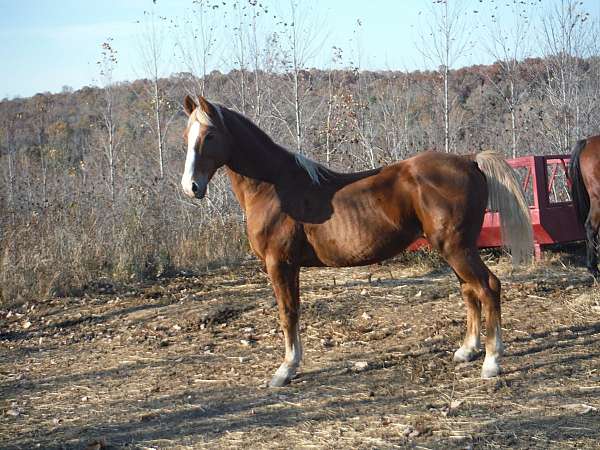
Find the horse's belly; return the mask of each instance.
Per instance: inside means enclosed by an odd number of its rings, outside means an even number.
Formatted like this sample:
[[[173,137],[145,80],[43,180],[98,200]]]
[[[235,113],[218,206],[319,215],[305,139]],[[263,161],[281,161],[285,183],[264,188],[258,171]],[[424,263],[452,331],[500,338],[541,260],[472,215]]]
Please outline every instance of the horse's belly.
[[[327,224],[306,227],[307,238],[314,251],[322,264],[329,266],[352,266],[370,264],[389,258],[398,254],[414,241],[418,235],[418,231],[405,229],[401,231],[390,226],[378,226],[374,225],[370,227],[350,224]]]

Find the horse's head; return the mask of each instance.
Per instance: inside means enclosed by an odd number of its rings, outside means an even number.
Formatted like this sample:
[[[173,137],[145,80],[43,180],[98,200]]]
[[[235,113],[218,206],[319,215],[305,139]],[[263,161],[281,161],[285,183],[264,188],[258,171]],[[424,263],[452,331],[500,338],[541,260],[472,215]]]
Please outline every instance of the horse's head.
[[[229,147],[225,131],[222,114],[218,106],[212,104],[202,97],[199,97],[199,105],[189,95],[184,98],[184,108],[188,118],[188,123],[184,135],[187,145],[187,152],[184,171],[181,182],[184,192],[190,197],[201,199],[205,196],[208,184],[217,169],[227,163],[229,156]]]

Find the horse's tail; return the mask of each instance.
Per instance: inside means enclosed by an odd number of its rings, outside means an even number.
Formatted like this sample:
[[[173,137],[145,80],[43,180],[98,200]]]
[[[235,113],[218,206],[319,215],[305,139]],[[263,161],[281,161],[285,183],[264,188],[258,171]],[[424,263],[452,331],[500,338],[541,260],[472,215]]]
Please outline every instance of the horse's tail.
[[[490,210],[499,211],[502,241],[509,250],[513,259],[513,266],[524,262],[527,263],[531,261],[534,247],[532,226],[529,209],[522,189],[516,173],[501,155],[492,151],[484,151],[475,155],[475,160],[481,170],[486,176],[488,187],[488,198]]]
[[[574,146],[571,154],[569,170],[569,176],[571,184],[571,194],[574,207],[578,217],[582,225],[585,224],[590,208],[590,199],[582,177],[580,163],[580,157],[582,150],[586,147],[587,140],[583,139],[578,141]]]

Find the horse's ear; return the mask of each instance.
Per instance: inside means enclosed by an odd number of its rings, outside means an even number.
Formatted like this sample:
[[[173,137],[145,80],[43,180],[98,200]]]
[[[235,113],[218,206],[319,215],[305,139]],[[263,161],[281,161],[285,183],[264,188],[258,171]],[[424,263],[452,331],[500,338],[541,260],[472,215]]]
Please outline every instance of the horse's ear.
[[[214,117],[215,111],[214,106],[207,100],[202,96],[198,96],[199,105],[204,112],[210,117]]]
[[[184,99],[184,110],[187,116],[190,116],[194,109],[198,106],[194,101],[188,94]]]
[[[225,127],[223,117],[221,111],[218,106],[216,106],[211,103],[202,96],[198,96],[199,106],[207,115],[211,120],[212,124],[217,127]]]

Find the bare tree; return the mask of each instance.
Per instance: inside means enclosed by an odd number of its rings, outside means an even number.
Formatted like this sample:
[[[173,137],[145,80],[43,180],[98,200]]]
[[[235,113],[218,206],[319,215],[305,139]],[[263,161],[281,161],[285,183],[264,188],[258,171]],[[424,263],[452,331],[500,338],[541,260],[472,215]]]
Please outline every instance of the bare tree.
[[[305,3],[301,10],[299,0],[289,0],[286,11],[281,14],[283,28],[282,33],[284,37],[283,48],[285,59],[283,64],[291,80],[292,92],[292,97],[291,101],[294,113],[293,133],[297,152],[302,150],[304,128],[309,119],[304,116],[304,107],[307,95],[310,90],[310,74],[306,69],[319,51],[326,37],[324,33],[325,29],[321,20],[317,18],[316,13],[311,4]],[[281,118],[285,116],[280,114]]]
[[[239,102],[238,108],[243,114],[252,116],[258,124],[261,120],[263,102],[262,77],[265,66],[264,56],[267,52],[268,38],[269,34],[264,32],[271,25],[264,20],[268,13],[274,20],[278,17],[272,14],[268,6],[256,0],[234,0],[231,6],[233,13],[231,17],[232,22],[229,26],[234,36],[231,47],[232,51],[231,59],[235,62],[236,70],[233,74],[232,81],[236,89],[234,102]],[[250,92],[254,88],[254,100]]]
[[[449,87],[450,71],[470,45],[466,28],[465,8],[460,0],[435,0],[430,9],[431,21],[427,24],[426,33],[421,35],[422,45],[420,49],[423,56],[428,63],[438,68],[442,78],[443,86],[443,109],[442,107],[444,126],[444,148],[446,152],[451,152],[450,141],[451,127],[450,118],[454,99],[450,99]]]
[[[343,53],[342,49],[334,46],[332,58],[331,57],[332,67],[328,71],[328,83],[327,88],[328,95],[327,110],[324,133],[325,135],[325,151],[327,164],[330,163],[333,153],[337,150],[334,141],[335,129],[334,118],[334,114],[339,98],[343,95],[340,87],[336,81],[334,67],[341,62]]]
[[[254,91],[255,95],[254,104],[254,119],[260,127],[263,109],[262,108],[263,97],[262,82],[262,70],[264,66],[262,59],[261,43],[259,41],[259,34],[258,30],[259,24],[259,16],[263,13],[263,18],[269,9],[261,10],[263,5],[259,5],[257,1],[251,1],[251,17],[249,39],[249,51],[254,77]]]
[[[363,164],[371,168],[375,168],[376,162],[374,141],[375,133],[375,124],[371,112],[369,101],[369,96],[367,90],[367,75],[363,71],[363,57],[362,20],[358,18],[355,22],[355,27],[353,31],[353,56],[350,65],[356,79],[354,95],[355,99],[354,103],[355,110],[353,115],[357,142],[362,148],[366,155],[366,160],[361,154],[357,155],[359,159],[363,160]]]
[[[546,114],[546,121],[543,121],[545,133],[549,136],[555,151],[563,151],[571,146],[574,139],[581,136],[580,98],[582,81],[584,76],[583,60],[590,48],[589,42],[590,32],[587,21],[589,14],[581,9],[581,2],[574,0],[561,0],[542,21],[541,43],[545,56],[546,77],[545,92],[551,107]]]
[[[185,89],[192,94],[207,95],[208,88],[207,83],[209,71],[215,68],[217,45],[218,19],[216,15],[221,9],[221,4],[212,0],[193,0],[191,11],[182,24],[177,26],[178,30],[176,48],[182,62],[191,76],[188,81],[192,81]]]
[[[382,126],[382,132],[390,163],[397,160],[406,158],[412,152],[416,149],[411,149],[411,135],[418,131],[414,129],[414,113],[411,111],[414,100],[412,91],[414,87],[409,73],[402,73],[399,75],[392,75],[376,93],[381,110],[382,118],[381,122]]]
[[[271,45],[273,41],[273,36],[268,30],[272,24],[268,23],[267,17],[277,18],[269,8],[269,7],[256,0],[248,0],[249,7],[247,14],[246,33],[248,61],[253,77],[254,98],[252,108],[252,115],[255,122],[259,125],[261,124],[265,110],[264,106],[264,94],[266,81],[266,77],[270,76],[273,72],[273,52],[277,50]]]
[[[333,163],[333,158],[337,156],[337,162],[342,163],[344,157],[351,153],[350,148],[358,141],[357,137],[361,133],[357,131],[360,122],[357,118],[360,106],[352,86],[357,77],[355,71],[346,68],[344,64],[344,53],[342,48],[333,45],[332,50],[331,66],[327,71],[327,100],[325,116],[323,122],[321,134],[324,140],[325,161],[329,164]],[[342,170],[349,168],[341,166]]]
[[[589,136],[597,134],[600,130],[600,112],[598,96],[600,89],[600,18],[596,17],[588,19],[591,22],[588,26],[590,32],[588,42],[589,48],[585,53],[590,56],[585,60],[589,65],[586,75],[585,83],[582,87],[580,95],[579,112],[580,136]]]
[[[517,158],[519,140],[521,131],[517,116],[519,106],[527,94],[528,88],[521,75],[523,60],[529,55],[531,5],[523,2],[514,2],[508,5],[510,9],[510,24],[504,24],[498,19],[496,9],[491,16],[491,22],[488,28],[489,41],[484,46],[488,54],[494,58],[499,68],[499,80],[488,71],[484,71],[487,80],[494,88],[496,94],[505,105],[510,115],[511,145],[512,158]]]
[[[53,99],[50,94],[38,94],[34,96],[33,109],[31,115],[34,125],[34,132],[36,136],[36,147],[39,153],[42,181],[42,196],[44,208],[48,203],[48,166],[51,155],[51,150],[48,145],[48,137],[49,113],[52,107]]]
[[[8,208],[10,211],[11,225],[15,225],[15,211],[16,179],[16,148],[15,137],[17,126],[17,121],[21,119],[21,114],[10,107],[13,105],[8,105],[7,111],[5,111],[0,121],[0,157],[4,153],[7,155],[8,161],[7,167],[8,171],[7,177],[8,193]]]
[[[249,6],[247,0],[234,0],[232,6],[235,14],[233,26],[233,31],[235,34],[235,39],[233,40],[234,58],[239,71],[239,90],[238,94],[240,101],[240,110],[244,116],[247,112],[247,60],[246,60],[248,51],[247,46],[247,32],[248,22],[247,22]]]
[[[105,155],[107,159],[109,170],[109,186],[112,203],[114,207],[115,199],[115,176],[117,160],[117,153],[120,147],[121,142],[116,120],[116,105],[118,98],[113,78],[113,74],[117,61],[117,52],[112,45],[113,38],[108,38],[102,45],[101,58],[97,63],[100,69],[100,78],[103,86],[100,116],[100,124],[102,128],[101,139]]]
[[[146,127],[154,134],[157,153],[160,179],[165,178],[164,168],[166,137],[169,127],[178,110],[168,98],[169,94],[163,87],[160,81],[164,66],[168,61],[165,55],[165,44],[169,42],[166,32],[166,17],[157,15],[154,10],[144,12],[146,19],[143,31],[139,37],[138,46],[144,75],[149,80],[149,84],[145,84],[145,91],[143,96],[148,102],[148,109],[151,113],[151,120],[147,120],[143,110],[141,118]]]

